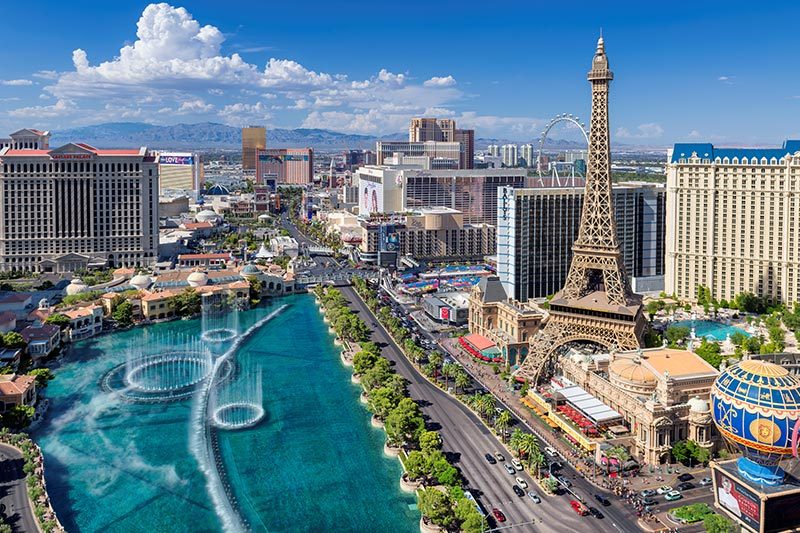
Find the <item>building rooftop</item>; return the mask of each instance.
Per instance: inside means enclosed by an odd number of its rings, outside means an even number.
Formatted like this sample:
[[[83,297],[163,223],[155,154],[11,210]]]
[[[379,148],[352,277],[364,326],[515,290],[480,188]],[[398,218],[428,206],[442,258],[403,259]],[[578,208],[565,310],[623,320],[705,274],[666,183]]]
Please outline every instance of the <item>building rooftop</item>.
[[[6,311],[2,313],[0,313],[0,325],[4,325],[9,324],[15,321],[16,321],[16,314],[10,311]]]
[[[751,159],[755,157],[759,159],[763,157],[769,159],[774,158],[779,159],[788,154],[800,151],[800,140],[786,140],[780,148],[716,148],[712,143],[675,143],[671,159],[671,163],[678,163],[681,158],[690,158],[694,152],[700,159],[709,159],[713,160],[718,157],[722,159],[726,157],[730,159],[736,157],[740,159],[744,157]]]
[[[25,394],[30,388],[34,386],[36,376],[11,374],[7,374],[5,375],[0,375],[0,396],[12,396]]]
[[[60,329],[59,327],[51,324],[43,324],[39,326],[28,326],[21,331],[20,333],[27,343],[28,342],[39,340],[48,340],[58,333]]]
[[[615,356],[620,357],[629,357],[633,355],[640,357],[643,364],[660,377],[683,378],[693,376],[713,376],[718,374],[717,370],[699,356],[690,351],[667,348],[654,348],[634,351],[620,352]],[[614,365],[619,359],[615,358]]]

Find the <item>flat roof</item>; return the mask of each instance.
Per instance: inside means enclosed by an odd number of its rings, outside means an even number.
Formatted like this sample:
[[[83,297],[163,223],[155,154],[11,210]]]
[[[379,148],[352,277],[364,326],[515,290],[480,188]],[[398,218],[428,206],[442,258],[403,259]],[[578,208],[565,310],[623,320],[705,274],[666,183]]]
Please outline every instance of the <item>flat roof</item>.
[[[474,346],[477,350],[481,351],[495,346],[495,343],[483,336],[478,334],[470,334],[463,337],[465,341]]]
[[[555,391],[563,396],[565,400],[583,413],[595,423],[603,423],[612,420],[622,418],[621,414],[615,410],[609,407],[579,386],[575,385],[571,385],[560,388],[555,388]]]
[[[715,375],[719,373],[715,368],[696,354],[690,351],[667,348],[656,348],[654,349],[641,351],[641,356],[653,370],[662,375],[667,371],[671,377],[679,377],[697,375]]]

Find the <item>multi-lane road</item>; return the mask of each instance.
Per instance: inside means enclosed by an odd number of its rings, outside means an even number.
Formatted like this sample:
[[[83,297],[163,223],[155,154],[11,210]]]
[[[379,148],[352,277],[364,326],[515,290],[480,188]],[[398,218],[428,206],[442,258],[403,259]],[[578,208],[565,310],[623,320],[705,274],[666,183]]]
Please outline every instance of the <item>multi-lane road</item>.
[[[3,520],[11,526],[15,532],[38,532],[39,529],[29,501],[23,468],[24,461],[21,451],[11,446],[0,444],[0,507]]]
[[[506,456],[506,463],[511,461],[510,455],[474,413],[456,399],[426,380],[402,354],[397,346],[355,293],[354,289],[348,287],[341,289],[353,308],[373,329],[371,340],[383,346],[383,355],[393,362],[398,373],[409,381],[409,391],[412,397],[420,403],[429,423],[440,431],[445,452],[451,454],[466,480],[469,488],[477,497],[487,512],[496,506],[506,515],[507,521],[497,526],[510,526],[511,531],[561,532],[566,531],[637,531],[617,502],[601,509],[607,518],[580,517],[569,507],[569,498],[564,496],[544,496],[525,471],[519,474],[542,498],[542,504],[536,504],[527,497],[517,497],[513,492],[514,477],[506,472],[501,462],[491,466],[485,459],[484,454],[500,451]],[[595,492],[584,480],[576,479],[574,488],[588,501]],[[573,474],[565,463],[566,472],[571,478]]]

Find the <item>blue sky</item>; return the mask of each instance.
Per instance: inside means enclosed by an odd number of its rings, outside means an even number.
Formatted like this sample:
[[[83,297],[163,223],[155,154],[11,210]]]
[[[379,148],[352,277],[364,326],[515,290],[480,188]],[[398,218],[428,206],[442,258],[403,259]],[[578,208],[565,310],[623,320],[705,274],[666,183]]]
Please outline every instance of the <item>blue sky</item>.
[[[253,123],[277,127],[321,127],[347,132],[377,134],[404,131],[411,115],[452,116],[463,127],[475,127],[477,136],[534,140],[550,116],[571,112],[588,119],[589,85],[585,78],[601,26],[615,78],[612,87],[612,131],[617,142],[658,146],[689,140],[731,144],[777,145],[786,137],[800,137],[800,34],[791,28],[800,15],[800,2],[705,1],[687,2],[421,2],[327,1],[323,2],[195,1],[167,4],[85,1],[56,2],[44,0],[34,5],[16,2],[4,5],[0,29],[6,44],[0,80],[0,134],[25,126],[56,129],[112,121],[138,121],[162,124],[214,121],[236,126]],[[568,138],[575,132],[561,131],[553,135]]]

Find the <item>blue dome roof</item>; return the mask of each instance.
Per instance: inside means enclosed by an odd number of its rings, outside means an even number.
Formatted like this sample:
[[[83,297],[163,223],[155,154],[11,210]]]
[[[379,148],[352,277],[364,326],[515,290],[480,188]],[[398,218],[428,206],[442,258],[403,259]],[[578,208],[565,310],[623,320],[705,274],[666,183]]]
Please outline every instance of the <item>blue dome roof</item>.
[[[260,270],[253,264],[247,264],[242,268],[241,273],[244,274],[256,274],[260,273]]]
[[[219,184],[215,184],[203,194],[210,195],[230,195],[230,190],[226,187]]]

